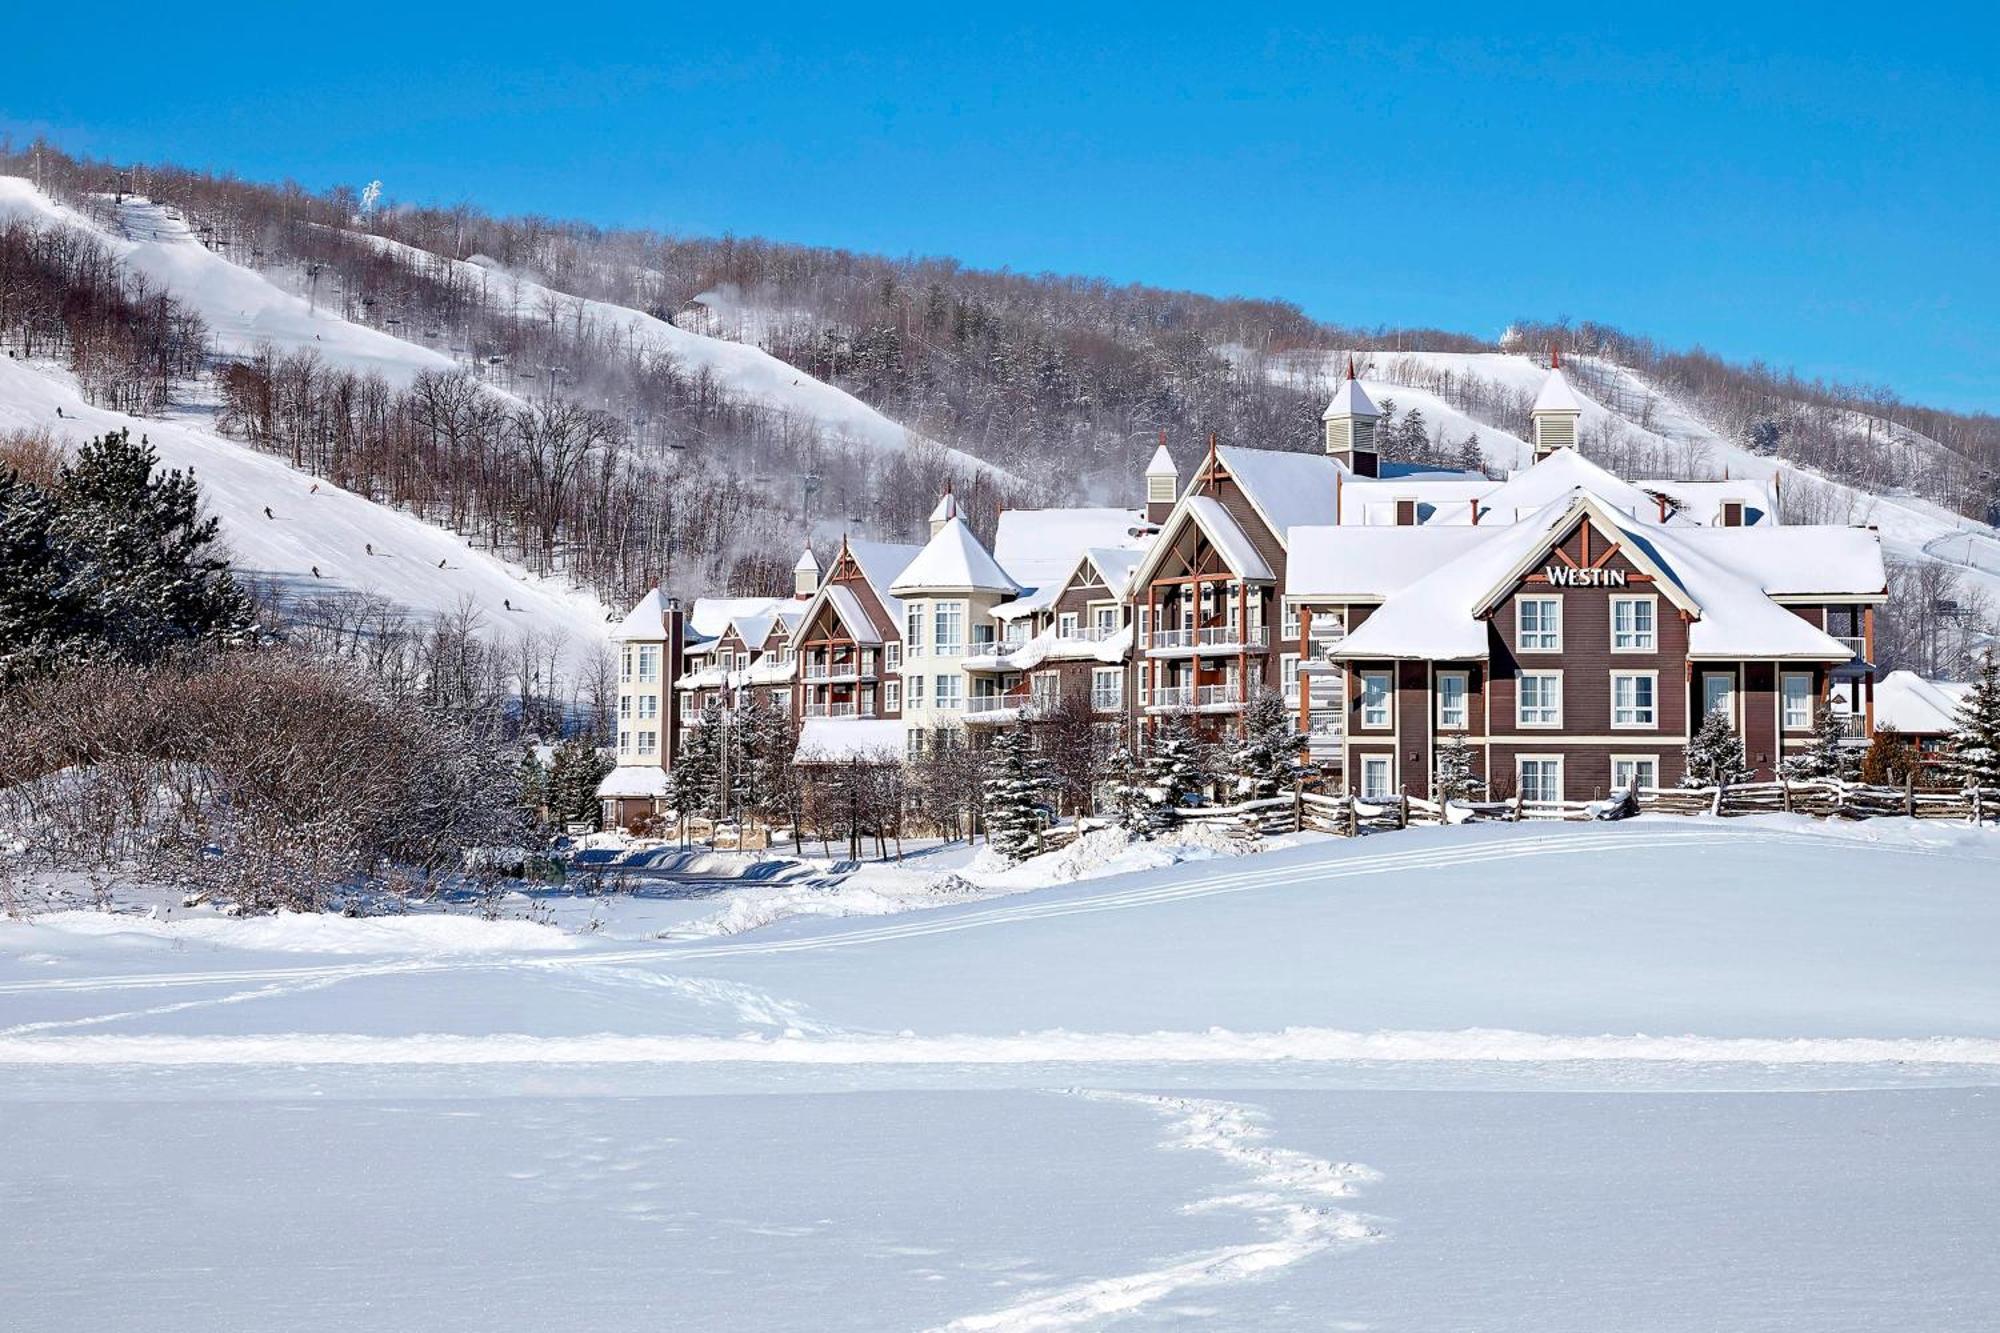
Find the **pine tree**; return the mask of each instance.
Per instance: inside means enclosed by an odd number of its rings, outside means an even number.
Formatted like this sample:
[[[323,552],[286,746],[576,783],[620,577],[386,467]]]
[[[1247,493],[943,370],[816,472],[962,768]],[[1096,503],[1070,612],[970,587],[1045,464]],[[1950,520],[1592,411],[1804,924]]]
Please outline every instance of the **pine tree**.
[[[1441,801],[1461,801],[1476,800],[1485,793],[1485,783],[1476,776],[1473,750],[1463,733],[1452,733],[1439,743],[1436,752],[1434,787],[1436,797]]]
[[[0,471],[0,684],[42,672],[56,661],[59,648],[71,639],[85,612],[77,586],[65,577],[63,551],[56,533],[51,497],[11,471]]]
[[[1107,807],[1114,822],[1133,836],[1145,839],[1153,838],[1171,822],[1167,809],[1148,782],[1149,769],[1145,761],[1130,748],[1121,747],[1112,754],[1107,766]]]
[[[1455,462],[1456,469],[1474,475],[1485,475],[1485,463],[1479,435],[1475,430],[1460,444]]]
[[[1262,688],[1253,695],[1244,713],[1244,734],[1229,754],[1229,770],[1241,799],[1272,798],[1290,789],[1300,772],[1307,741],[1306,734],[1297,728],[1295,716],[1279,692]]]
[[[1963,788],[2000,788],[2000,650],[1989,649],[1983,658],[1978,677],[1959,705],[1955,729],[1948,740],[1943,769]]]
[[[1186,715],[1177,714],[1170,717],[1147,755],[1147,784],[1157,792],[1159,801],[1169,810],[1203,803],[1215,780],[1212,749],[1199,735]]]
[[[573,737],[562,741],[554,747],[549,765],[541,779],[541,798],[551,829],[560,831],[571,823],[588,823],[595,827],[601,815],[601,807],[596,795],[597,786],[613,767],[613,761],[585,737]]]
[[[1020,861],[1034,852],[1042,824],[1040,797],[1049,782],[1042,763],[1032,752],[1032,740],[1025,728],[1015,725],[995,737],[991,747],[989,772],[984,782],[985,824],[990,845],[1010,861]]]
[[[711,698],[705,703],[699,716],[683,729],[680,751],[674,766],[674,788],[681,803],[676,808],[683,814],[715,818],[722,808],[720,785],[722,773],[725,723],[722,707],[717,699]]]
[[[1797,781],[1831,780],[1846,781],[1853,779],[1856,768],[1853,750],[1844,744],[1846,731],[1842,715],[1836,714],[1830,706],[1822,705],[1816,714],[1813,738],[1808,748],[1786,759],[1780,766],[1783,777]]]
[[[1922,758],[1916,748],[1894,726],[1878,726],[1860,763],[1860,780],[1867,784],[1877,786],[1902,786],[1911,775],[1919,771]]]
[[[1684,787],[1712,786],[1740,782],[1749,775],[1743,744],[1732,728],[1726,713],[1719,711],[1708,714],[1684,750],[1685,766]]]

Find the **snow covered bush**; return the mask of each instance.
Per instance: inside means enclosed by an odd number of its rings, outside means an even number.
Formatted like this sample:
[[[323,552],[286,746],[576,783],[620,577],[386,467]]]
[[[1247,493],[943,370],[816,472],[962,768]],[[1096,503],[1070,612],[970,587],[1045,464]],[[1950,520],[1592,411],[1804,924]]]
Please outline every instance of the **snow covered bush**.
[[[1485,783],[1476,776],[1473,750],[1463,733],[1452,733],[1437,746],[1434,788],[1440,800],[1476,800],[1485,794]]]
[[[1834,712],[1830,706],[1822,705],[1815,716],[1813,739],[1808,748],[1784,760],[1780,767],[1783,776],[1794,781],[1828,780],[1849,781],[1855,776],[1857,765],[1853,749],[1845,744],[1846,728],[1843,716]]]
[[[1148,782],[1148,765],[1131,748],[1119,747],[1109,761],[1106,788],[1106,799],[1109,812],[1115,824],[1136,838],[1147,839],[1154,837],[1172,823],[1171,813]]]
[[[1748,777],[1749,771],[1742,742],[1734,731],[1726,714],[1715,711],[1707,715],[1684,750],[1685,770],[1683,785],[1689,787],[1713,786],[1740,782]]]
[[[2000,652],[1989,649],[1981,663],[1978,676],[1959,706],[1955,729],[1950,738],[1945,757],[1945,771],[1962,787],[2000,788]]]
[[[1042,801],[1050,782],[1045,763],[1032,750],[1032,739],[1026,729],[1018,725],[1002,731],[991,743],[988,774],[984,786],[985,823],[989,844],[996,853],[1012,862],[1021,860],[1038,850],[1043,823]]]
[[[1301,760],[1306,748],[1307,736],[1296,724],[1296,717],[1279,692],[1261,688],[1249,701],[1244,715],[1243,734],[1229,754],[1229,768],[1238,796],[1243,799],[1267,799],[1289,790],[1302,772]]]
[[[1205,803],[1208,793],[1215,783],[1213,747],[1196,731],[1190,718],[1185,713],[1168,716],[1161,729],[1153,738],[1146,756],[1147,782],[1161,804],[1170,809]]]

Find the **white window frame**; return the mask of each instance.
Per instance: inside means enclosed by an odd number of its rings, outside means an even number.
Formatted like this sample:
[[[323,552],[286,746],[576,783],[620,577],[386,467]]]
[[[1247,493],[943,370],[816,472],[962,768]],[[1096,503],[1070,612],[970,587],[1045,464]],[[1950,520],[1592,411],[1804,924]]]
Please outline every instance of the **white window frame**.
[[[620,721],[628,721],[633,717],[635,696],[628,694],[619,696],[618,715]]]
[[[1281,607],[1281,638],[1288,642],[1297,642],[1303,637],[1303,619],[1300,606],[1285,602]]]
[[[1611,783],[1613,791],[1621,789],[1618,780],[1618,769],[1621,764],[1630,765],[1647,765],[1651,767],[1652,781],[1644,783],[1636,782],[1623,789],[1630,790],[1643,786],[1657,787],[1659,782],[1659,756],[1655,754],[1619,754],[1615,753],[1609,756],[1611,771]]]
[[[1816,697],[1812,682],[1812,674],[1808,672],[1783,672],[1780,679],[1781,728],[1784,732],[1800,733],[1812,731]],[[1792,697],[1787,687],[1794,681],[1802,682],[1804,687],[1801,696],[1804,707],[1803,717],[1795,722],[1791,711]]]
[[[923,632],[925,612],[925,604],[913,602],[906,607],[906,617],[904,641],[911,656],[922,655],[924,641]]]
[[[1697,727],[1714,709],[1710,707],[1708,682],[1712,679],[1726,680],[1728,684],[1725,715],[1732,729],[1740,731],[1737,715],[1739,688],[1738,674],[1734,671],[1717,671],[1703,670],[1698,673],[1698,687],[1700,691],[1701,718],[1694,723]]]
[[[1282,695],[1288,704],[1296,704],[1301,696],[1300,658],[1298,653],[1282,653],[1280,657],[1280,680]]]
[[[1363,800],[1383,800],[1394,794],[1394,757],[1389,755],[1365,755],[1360,756],[1358,794]],[[1379,790],[1372,790],[1371,774],[1378,773],[1382,776]]]
[[[885,671],[899,671],[902,663],[902,645],[898,642],[890,642],[885,644],[883,650]]]
[[[1516,756],[1516,789],[1522,800],[1540,803],[1562,801],[1565,787],[1565,770],[1564,757],[1559,754],[1522,754]],[[1554,764],[1555,793],[1553,797],[1536,796],[1530,797],[1527,793],[1526,766],[1530,764]]]
[[[1465,670],[1437,671],[1435,675],[1436,705],[1436,727],[1443,731],[1465,731],[1469,729],[1470,709],[1470,672]],[[1448,716],[1446,710],[1446,695],[1443,685],[1446,680],[1455,680],[1459,685],[1458,716],[1455,721]]]
[[[965,603],[953,600],[940,600],[932,604],[932,656],[962,656],[966,640]],[[944,632],[949,627],[952,631],[949,639]]]
[[[1092,622],[1096,633],[1107,638],[1118,631],[1119,609],[1116,602],[1091,604]]]
[[[1656,594],[1620,594],[1610,597],[1609,615],[1610,619],[1611,651],[1615,653],[1649,653],[1657,651],[1659,624]],[[1647,626],[1643,633],[1637,628],[1636,621],[1630,633],[1635,642],[1624,645],[1619,643],[1618,613],[1621,606],[1645,607],[1647,612]]]
[[[655,695],[639,695],[637,699],[637,718],[642,721],[650,721],[656,719],[659,713],[659,697]]]
[[[653,730],[641,730],[637,732],[637,753],[641,758],[654,757],[657,753],[657,732]]]
[[[1560,729],[1564,723],[1564,698],[1563,671],[1559,669],[1538,669],[1519,672],[1516,677],[1515,701],[1516,705],[1515,721],[1517,728],[1529,730],[1543,730]],[[1554,703],[1552,720],[1528,720],[1525,683],[1530,679],[1547,679],[1553,681]],[[1536,711],[1543,711],[1546,706],[1538,705]]]
[[[956,673],[940,673],[935,676],[932,708],[943,711],[958,711],[964,707],[963,679]]]
[[[1058,615],[1057,622],[1057,632],[1059,638],[1072,639],[1078,637],[1078,632],[1080,628],[1080,617],[1078,613],[1072,612],[1063,612]]]
[[[1624,671],[1616,670],[1610,673],[1610,727],[1615,730],[1657,730],[1659,725],[1660,697],[1657,670]],[[1650,699],[1644,720],[1619,721],[1618,685],[1621,679],[1646,680],[1650,686]],[[1638,711],[1635,694],[1634,713]]]
[[[1392,672],[1367,670],[1358,673],[1361,685],[1358,728],[1384,731],[1394,729],[1394,678]],[[1382,682],[1378,703],[1380,720],[1372,720],[1378,710],[1370,702],[1371,682]]]
[[[882,707],[885,712],[901,712],[901,681],[891,680],[883,682],[882,689]]]
[[[656,683],[659,677],[661,648],[657,645],[639,645],[637,653],[637,679],[639,683]]]
[[[1522,653],[1560,653],[1563,649],[1563,597],[1551,594],[1525,594],[1517,596],[1515,604],[1516,651]],[[1534,632],[1537,643],[1529,644],[1525,610],[1529,604],[1553,605],[1553,630],[1542,628]],[[1539,642],[1552,637],[1553,643]]]
[[[925,677],[921,674],[911,674],[906,676],[907,696],[907,707],[911,709],[922,709],[925,705]]]
[[[634,648],[628,644],[621,647],[621,666],[620,677],[621,681],[630,683],[633,679],[634,663]]]
[[[632,733],[628,730],[621,730],[619,734],[618,747],[621,752],[630,752],[632,747]]]
[[[1110,706],[1096,711],[1114,711],[1123,709],[1125,700],[1124,688],[1125,670],[1119,667],[1099,667],[1092,670],[1092,696],[1094,709],[1100,697],[1115,696],[1116,702]]]

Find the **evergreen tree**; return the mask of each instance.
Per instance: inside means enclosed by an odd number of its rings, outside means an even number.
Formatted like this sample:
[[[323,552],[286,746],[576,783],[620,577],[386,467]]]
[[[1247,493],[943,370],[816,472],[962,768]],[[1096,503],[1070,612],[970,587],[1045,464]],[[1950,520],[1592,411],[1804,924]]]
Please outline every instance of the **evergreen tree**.
[[[1411,408],[1397,429],[1400,440],[1399,456],[1411,462],[1428,462],[1431,454],[1432,446],[1427,423],[1420,408]]]
[[[571,823],[588,823],[596,827],[602,811],[596,793],[598,785],[614,766],[613,762],[599,747],[582,737],[572,737],[554,746],[549,766],[541,775],[541,803],[552,831],[560,831]]]
[[[1878,726],[1860,763],[1860,778],[1863,783],[1879,786],[1903,786],[1909,776],[1919,771],[1921,757],[1917,749],[1894,726]]]
[[[683,728],[680,751],[674,766],[674,786],[679,802],[676,808],[683,814],[714,818],[722,809],[720,785],[723,770],[724,716],[719,699],[709,698],[699,715]]]
[[[1945,754],[1944,770],[1963,788],[2000,788],[2000,650],[1989,649],[1982,660],[1978,677],[1959,706],[1955,730],[1950,736]]]
[[[1827,780],[1848,781],[1855,775],[1856,764],[1853,750],[1844,744],[1846,733],[1844,719],[1825,704],[1816,712],[1813,739],[1809,747],[1783,761],[1781,771],[1786,778],[1799,781]]]
[[[1170,716],[1147,755],[1147,784],[1158,793],[1158,800],[1169,810],[1203,803],[1215,780],[1212,749],[1195,730],[1187,714]]]
[[[1011,861],[1019,861],[1031,854],[1037,845],[1041,822],[1040,796],[1049,783],[1044,764],[1032,753],[1032,740],[1025,728],[1017,725],[1000,733],[992,742],[989,768],[984,783],[985,824],[990,846]]]
[[[1148,782],[1149,770],[1145,761],[1129,747],[1119,747],[1108,761],[1107,799],[1108,809],[1115,823],[1136,837],[1149,840],[1163,830],[1171,821],[1167,809]]]
[[[1473,750],[1463,733],[1453,732],[1438,744],[1436,755],[1434,788],[1437,799],[1466,801],[1479,799],[1485,792],[1485,783],[1476,776]]]
[[[1485,475],[1485,462],[1478,433],[1474,430],[1460,443],[1454,465],[1457,470],[1476,475]]]
[[[1296,718],[1279,692],[1262,688],[1253,695],[1244,713],[1244,733],[1229,755],[1229,767],[1240,799],[1268,799],[1290,789],[1300,772],[1307,741],[1306,734],[1297,727]]]
[[[1725,713],[1718,711],[1707,715],[1684,750],[1685,765],[1684,786],[1698,787],[1740,782],[1749,775],[1743,744],[1733,730]]]
[[[53,664],[59,647],[70,640],[85,614],[75,584],[66,579],[62,549],[57,538],[51,497],[12,471],[0,471],[0,683],[36,674]]]

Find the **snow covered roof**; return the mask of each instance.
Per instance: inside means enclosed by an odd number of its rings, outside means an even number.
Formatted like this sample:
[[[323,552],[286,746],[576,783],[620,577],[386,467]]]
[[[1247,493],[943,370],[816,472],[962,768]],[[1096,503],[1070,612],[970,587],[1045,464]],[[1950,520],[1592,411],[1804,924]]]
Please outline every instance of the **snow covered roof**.
[[[1358,379],[1348,378],[1341,381],[1323,414],[1323,421],[1351,417],[1378,418],[1383,414],[1364,389]]]
[[[1289,539],[1286,597],[1298,600],[1372,600],[1385,598],[1489,539],[1491,533],[1474,527],[1329,525],[1292,528]]]
[[[823,587],[820,595],[832,607],[852,638],[858,643],[875,643],[881,641],[881,635],[857,595],[846,584],[834,583]]]
[[[731,625],[737,636],[746,646],[754,649],[762,646],[773,625],[778,622],[777,612],[773,610],[750,615],[740,615],[732,620]]]
[[[1732,478],[1706,481],[1648,480],[1637,483],[1650,493],[1666,496],[1676,506],[1676,519],[1700,526],[1720,526],[1724,501],[1740,502],[1744,507],[1742,523],[1748,527],[1776,523],[1777,500],[1775,491],[1769,479]]]
[[[596,789],[597,798],[632,798],[661,797],[665,795],[669,786],[667,772],[656,764],[616,767],[601,780]]]
[[[1582,413],[1583,403],[1580,397],[1569,384],[1560,368],[1552,368],[1543,383],[1532,408],[1532,413]]]
[[[1186,510],[1215,546],[1231,569],[1244,579],[1270,581],[1274,575],[1247,535],[1222,503],[1211,495],[1194,495],[1185,499]]]
[[[955,497],[948,489],[942,496],[929,517],[929,521],[933,523],[943,522],[957,516],[959,511]]]
[[[1590,522],[1634,564],[1653,577],[1656,591],[1690,615],[1689,656],[1720,660],[1749,658],[1846,661],[1850,649],[1777,603],[1761,583],[1736,571],[1728,558],[1730,545],[1706,539],[1718,531],[1735,538],[1783,534],[1794,538],[1792,566],[1810,565],[1824,544],[1825,534],[1850,529],[1772,529],[1770,534],[1641,525],[1584,493],[1553,501],[1520,524],[1477,529],[1485,537],[1390,597],[1334,650],[1337,657],[1454,660],[1485,657],[1487,649],[1486,615],[1578,520]]]
[[[952,513],[915,559],[899,573],[889,591],[898,595],[937,590],[964,590],[1015,593],[1018,587],[960,517]]]
[[[902,571],[924,549],[920,545],[859,540],[849,540],[846,547],[888,614],[900,624],[903,614],[901,602],[890,593],[890,588]]]
[[[1322,522],[1334,511],[1337,481],[1346,475],[1346,468],[1325,454],[1262,450],[1227,446],[1216,449],[1216,454],[1281,543],[1288,528]]]
[[[1122,598],[1129,594],[1131,577],[1144,555],[1144,549],[1129,547],[1112,548],[1093,547],[1086,550],[1086,556],[1096,567],[1107,587]]]
[[[820,571],[820,566],[810,546],[807,544],[793,567],[794,571],[809,571],[816,572]]]
[[[1899,670],[1886,674],[1875,684],[1874,717],[1877,727],[1891,727],[1907,735],[1936,735],[1949,733],[1956,728],[1959,707],[1973,686],[1966,683],[1928,680],[1911,671]]]
[[[1804,599],[1819,596],[1880,600],[1886,593],[1886,569],[1879,535],[1868,528],[1810,525],[1744,528],[1678,527],[1671,530],[1676,544],[1701,553],[1759,586],[1771,598]]]
[[[1022,587],[1037,588],[1070,575],[1081,552],[1091,548],[1114,548],[1144,544],[1130,534],[1144,522],[1143,512],[1125,508],[1051,508],[1006,510],[1000,513],[992,549],[993,557],[1012,580]]]
[[[1471,503],[1493,491],[1499,484],[1489,479],[1462,474],[1431,474],[1415,476],[1371,478],[1347,476],[1340,487],[1339,522],[1342,526],[1395,525],[1397,501],[1408,499],[1416,501],[1418,524],[1439,524],[1470,521]],[[1327,522],[1330,518],[1317,518],[1307,526]]]
[[[1157,447],[1143,474],[1149,477],[1162,475],[1177,476],[1179,472],[1163,442]]]
[[[1489,488],[1480,499],[1480,523],[1512,523],[1578,490],[1586,491],[1601,503],[1641,521],[1657,520],[1658,502],[1649,492],[1618,477],[1570,448],[1561,448],[1515,472],[1505,482]],[[1445,508],[1434,522],[1467,524],[1471,523],[1470,504]]]
[[[904,723],[899,719],[835,719],[811,718],[802,723],[795,761],[804,763],[867,760],[895,761],[900,759],[904,750]]]
[[[649,590],[624,618],[610,636],[614,640],[662,640],[666,639],[665,618],[665,600],[656,586]]]
[[[741,616],[768,614],[780,605],[794,599],[773,597],[704,597],[695,599],[688,613],[688,626],[693,633],[704,639],[716,638],[726,633],[732,621]]]

